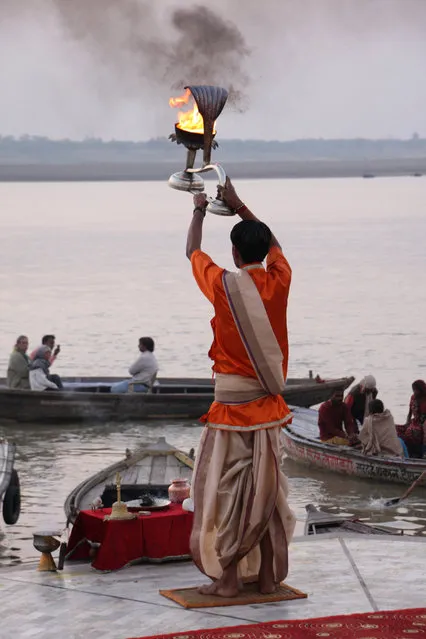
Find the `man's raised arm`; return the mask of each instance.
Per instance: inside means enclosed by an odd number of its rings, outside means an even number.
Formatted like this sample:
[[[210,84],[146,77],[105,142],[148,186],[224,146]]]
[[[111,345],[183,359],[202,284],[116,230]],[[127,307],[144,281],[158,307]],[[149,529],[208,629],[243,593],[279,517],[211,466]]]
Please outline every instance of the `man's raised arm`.
[[[224,187],[218,186],[218,194],[228,207],[236,212],[240,216],[242,220],[249,220],[260,221],[247,207],[238,196],[232,183],[228,176]],[[275,246],[281,249],[281,247],[276,237],[272,233],[270,248]]]
[[[188,230],[186,249],[186,256],[190,259],[195,250],[201,249],[203,223],[206,212],[207,202],[206,193],[200,193],[195,195],[194,196],[194,206],[193,217]]]

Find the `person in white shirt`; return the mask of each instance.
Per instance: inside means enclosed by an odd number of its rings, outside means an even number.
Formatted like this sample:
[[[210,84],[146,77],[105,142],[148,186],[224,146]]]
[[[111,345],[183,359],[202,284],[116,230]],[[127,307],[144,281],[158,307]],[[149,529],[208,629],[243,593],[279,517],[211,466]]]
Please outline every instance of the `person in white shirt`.
[[[52,351],[48,346],[44,345],[37,349],[34,359],[30,365],[29,379],[31,390],[37,391],[54,390],[59,390],[63,388],[59,375],[50,375],[49,370]]]
[[[125,380],[112,384],[111,389],[111,393],[125,393],[129,391],[129,384],[131,381],[134,392],[146,392],[152,385],[156,377],[158,370],[158,364],[154,352],[155,345],[154,340],[150,337],[140,337],[138,346],[140,353],[137,359],[129,368],[129,373],[132,377],[131,380]]]

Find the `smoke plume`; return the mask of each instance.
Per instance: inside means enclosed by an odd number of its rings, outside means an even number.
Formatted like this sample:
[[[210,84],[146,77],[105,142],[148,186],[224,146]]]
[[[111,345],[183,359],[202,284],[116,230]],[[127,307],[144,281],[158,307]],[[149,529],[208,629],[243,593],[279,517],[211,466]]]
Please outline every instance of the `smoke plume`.
[[[234,104],[242,106],[249,82],[249,77],[244,71],[244,62],[249,53],[244,37],[235,25],[224,20],[206,7],[199,6],[189,9],[177,9],[172,16],[172,23],[179,35],[175,45],[172,49],[166,75],[173,83],[173,88],[179,88],[190,78],[191,84],[208,84],[224,86],[230,91],[230,99]]]
[[[183,9],[170,7],[162,17],[153,7],[153,3],[142,0],[52,0],[62,26],[71,37],[89,50],[99,64],[113,74],[119,84],[127,83],[127,90],[140,91],[141,81],[148,80],[151,85],[180,90],[187,84],[211,84],[223,86],[230,91],[230,100],[242,107],[249,78],[244,70],[244,64],[249,52],[245,39],[234,23],[223,18],[209,8],[198,5]]]
[[[220,120],[220,136],[277,139],[323,136],[327,137],[409,135],[415,131],[426,132],[426,87],[422,81],[426,51],[426,0],[198,0],[0,0],[0,82],[3,90],[0,105],[1,132],[18,135],[26,132],[53,135],[147,138],[164,135],[172,117],[167,102],[171,94],[181,94],[184,84],[213,84],[227,87],[242,113],[236,117],[227,108]]]

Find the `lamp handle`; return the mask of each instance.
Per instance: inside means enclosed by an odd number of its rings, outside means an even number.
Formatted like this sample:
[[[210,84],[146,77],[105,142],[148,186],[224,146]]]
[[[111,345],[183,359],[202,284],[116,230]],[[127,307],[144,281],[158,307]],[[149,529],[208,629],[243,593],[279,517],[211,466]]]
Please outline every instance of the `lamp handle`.
[[[215,198],[207,197],[208,202],[207,211],[216,215],[223,216],[230,216],[235,215],[235,211],[231,209],[219,198],[213,199]],[[203,167],[196,169],[187,169],[186,173],[201,173],[213,170],[217,173],[219,180],[219,186],[225,187],[227,177],[224,168],[219,164],[209,164]]]
[[[202,173],[207,172],[213,170],[217,173],[219,180],[219,185],[223,187],[225,186],[227,176],[224,169],[220,164],[215,163],[213,164],[209,164],[203,167],[195,169],[193,168],[186,169],[186,173]]]

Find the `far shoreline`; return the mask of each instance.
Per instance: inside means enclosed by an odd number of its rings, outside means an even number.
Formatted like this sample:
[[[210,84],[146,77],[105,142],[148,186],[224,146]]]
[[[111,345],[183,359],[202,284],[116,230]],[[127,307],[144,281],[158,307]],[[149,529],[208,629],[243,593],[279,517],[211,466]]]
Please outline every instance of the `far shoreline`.
[[[411,176],[420,177],[426,174],[426,158],[391,158],[387,159],[344,160],[258,160],[241,162],[222,160],[223,165],[228,175],[236,179],[277,179],[354,178],[395,177]],[[87,182],[120,181],[163,181],[168,179],[170,174],[183,168],[183,157],[181,166],[174,160],[135,163],[106,162],[47,164],[36,163],[28,164],[0,164],[0,182]],[[218,156],[217,161],[222,161]]]

